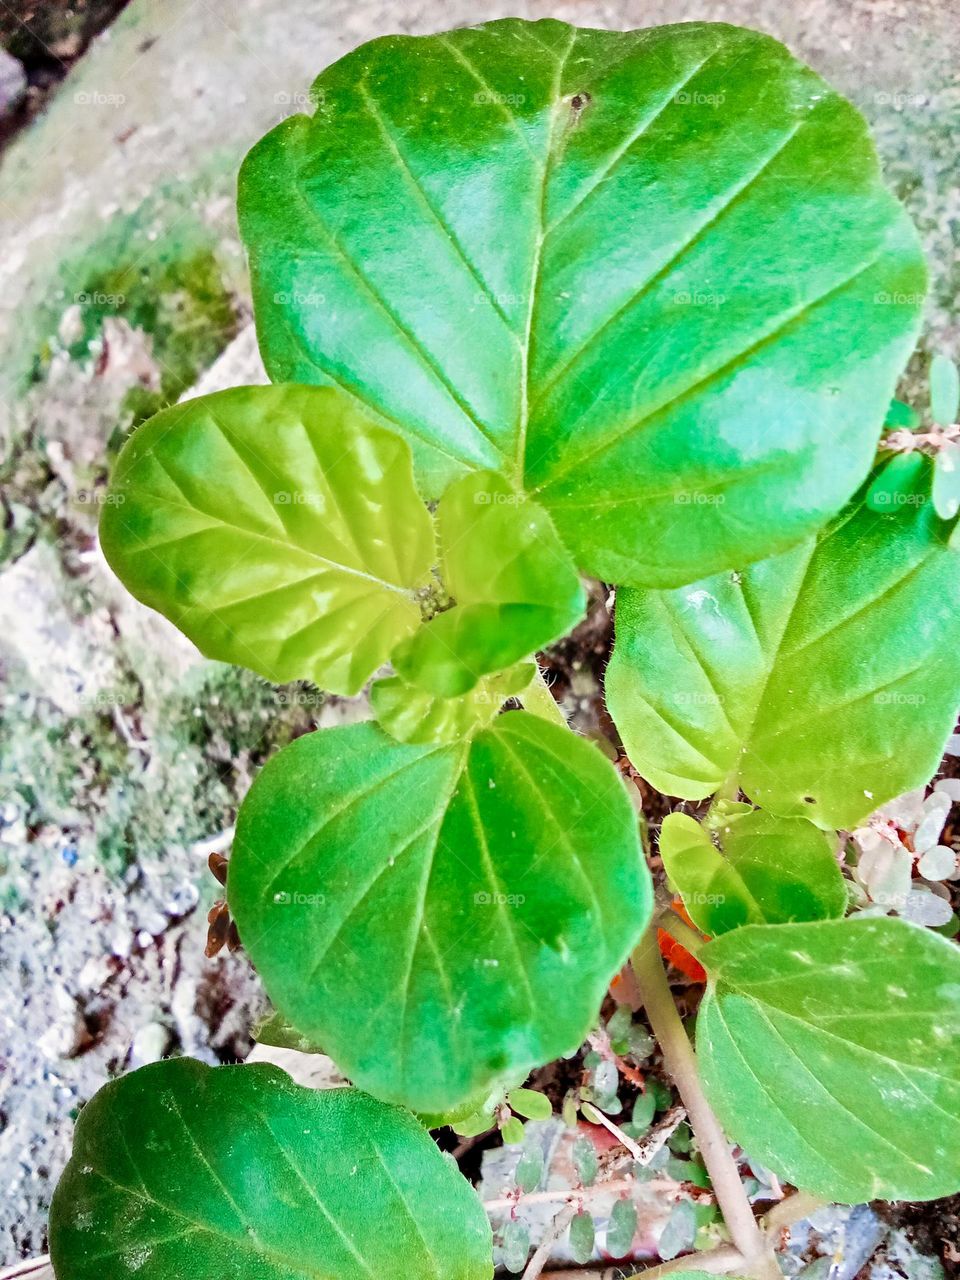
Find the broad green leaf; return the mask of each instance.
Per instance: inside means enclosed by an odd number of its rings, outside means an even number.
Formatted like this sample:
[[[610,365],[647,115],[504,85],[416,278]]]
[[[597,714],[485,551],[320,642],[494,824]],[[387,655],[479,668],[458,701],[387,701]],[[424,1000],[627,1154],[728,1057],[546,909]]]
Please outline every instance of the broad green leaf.
[[[372,722],[318,732],[297,740],[266,764],[240,809],[227,894],[244,943],[275,1005],[308,1037],[318,1039],[349,1078],[373,1094],[423,1112],[445,1112],[504,1081],[511,1089],[530,1068],[574,1049],[589,1030],[605,990],[651,915],[650,881],[639,847],[635,814],[617,773],[594,746],[525,712],[510,712],[463,744],[432,746],[398,744]]]
[[[859,916],[841,921],[746,927],[714,940],[700,954],[710,979],[697,1021],[697,1048],[705,1089],[729,1137],[784,1179],[827,1200],[855,1203],[876,1198],[924,1200],[952,1194],[960,1188],[960,950],[929,930],[896,919]]]
[[[759,810],[734,819],[718,830],[719,849],[706,829],[687,814],[668,814],[662,825],[658,849],[670,882],[677,889],[693,922],[706,934],[718,935],[746,924],[773,924],[843,917],[847,903],[846,887],[829,838],[806,819],[779,818]]]
[[[370,693],[371,703],[378,722],[393,737],[402,742],[422,744],[453,742],[488,724],[495,718],[506,699],[523,692],[537,672],[533,663],[519,663],[507,670],[481,679],[469,692],[457,697],[445,697],[429,693],[396,676],[374,682]]]
[[[51,1257],[60,1280],[169,1280],[184,1276],[196,1280],[361,1280],[396,1274],[432,1280],[490,1280],[492,1235],[474,1191],[410,1115],[351,1089],[310,1090],[294,1084],[284,1072],[266,1065],[211,1068],[188,1058],[150,1065],[105,1085],[80,1112],[71,1159],[54,1193],[50,1224]]]
[[[926,280],[916,232],[884,186],[864,121],[849,103],[769,36],[723,24],[693,23],[627,32],[580,30],[558,21],[506,19],[430,37],[391,36],[362,46],[324,71],[314,85],[315,114],[289,117],[257,144],[245,161],[239,183],[240,223],[249,253],[261,350],[271,377],[342,386],[410,440],[425,494],[439,498],[451,480],[473,470],[499,470],[546,507],[580,568],[608,581],[671,586],[786,547],[811,533],[840,508],[867,473],[900,369],[913,348]]]
[[[939,449],[935,458],[932,497],[934,507],[940,517],[945,520],[952,520],[960,509],[960,444],[951,442]]]
[[[399,640],[420,625],[415,591],[427,582],[435,551],[431,521],[414,487],[409,446],[373,423],[335,389],[292,386],[238,388],[191,400],[164,410],[138,429],[120,452],[100,527],[103,550],[112,568],[136,597],[169,618],[209,657],[249,667],[276,684],[304,678],[335,693],[355,694]]]
[[[936,424],[949,425],[955,423],[960,415],[960,373],[952,360],[938,353],[933,356],[929,372],[931,416]]]
[[[918,505],[929,492],[930,478],[930,463],[928,457],[919,451],[895,454],[881,466],[867,490],[866,503],[869,508],[882,514],[890,514],[903,505]]]
[[[606,677],[606,699],[633,764],[660,791],[693,799],[711,794],[725,782],[737,783],[755,804],[782,816],[807,817],[822,827],[851,829],[881,804],[925,782],[936,769],[960,699],[960,668],[953,657],[960,644],[960,559],[946,546],[946,529],[928,502],[901,506],[887,516],[854,503],[818,538],[773,558],[669,592],[632,590],[617,593],[616,646]]]
[[[442,697],[463,694],[473,688],[484,675],[504,669],[564,635],[582,618],[587,601],[575,567],[544,509],[513,489],[503,476],[481,471],[453,483],[442,498],[437,513],[443,583],[457,603],[401,644],[393,655],[393,663],[400,676]]]

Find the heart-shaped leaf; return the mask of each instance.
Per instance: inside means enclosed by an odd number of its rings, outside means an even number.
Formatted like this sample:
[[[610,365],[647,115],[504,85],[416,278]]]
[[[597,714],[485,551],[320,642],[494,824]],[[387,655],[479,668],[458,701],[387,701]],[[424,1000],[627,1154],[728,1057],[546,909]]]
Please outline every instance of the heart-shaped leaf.
[[[397,1273],[432,1280],[489,1280],[493,1273],[491,1228],[473,1190],[410,1115],[351,1089],[312,1090],[295,1085],[285,1073],[269,1065],[211,1068],[188,1058],[154,1063],[108,1084],[84,1107],[77,1125],[72,1156],[54,1194],[50,1224],[51,1257],[57,1276],[74,1280],[224,1280],[368,1280]]]
[[[729,1137],[788,1181],[828,1200],[855,1203],[876,1198],[924,1200],[955,1193],[960,1185],[960,956],[956,945],[923,928],[890,918],[853,917],[849,920],[742,928],[711,942],[700,955],[710,980],[697,1020],[697,1051],[706,1091]]]
[[[241,229],[249,250],[261,349],[272,378],[342,385],[410,439],[427,497],[438,497],[452,478],[474,468],[502,471],[547,508],[581,569],[609,581],[672,586],[785,547],[812,532],[839,509],[865,476],[900,368],[913,348],[926,280],[916,233],[885,188],[862,117],[819,77],[768,36],[722,24],[693,23],[627,32],[580,30],[557,21],[507,19],[431,37],[389,37],[364,45],[326,70],[314,84],[315,115],[290,117],[260,141],[246,159],[238,186]]]
[[[246,666],[277,684],[304,678],[334,692],[356,693],[399,640],[419,625],[420,611],[413,592],[427,582],[435,551],[431,520],[415,490],[409,447],[403,440],[367,420],[350,399],[334,389],[290,386],[236,388],[171,406],[141,426],[121,450],[101,522],[102,549],[115,572],[138,599],[167,616],[209,657]]]
[[[606,987],[650,918],[652,890],[639,845],[635,814],[616,771],[591,744],[526,712],[510,712],[465,743],[433,747],[397,744],[372,722],[318,732],[297,740],[266,765],[241,807],[228,882],[229,901],[246,947],[278,1009],[309,1038],[322,1044],[349,1078],[378,1096],[430,1113],[443,1112],[576,1047],[589,1029]]]
[[[469,692],[458,697],[444,697],[428,693],[396,676],[374,682],[370,694],[372,707],[379,724],[398,741],[417,744],[454,742],[465,738],[477,729],[489,724],[497,715],[505,700],[522,692],[537,675],[534,663],[519,663],[504,671],[484,678]]]
[[[395,668],[404,678],[439,696],[454,696],[470,691],[485,674],[500,671],[564,635],[582,616],[587,602],[575,566],[543,508],[512,488],[502,475],[480,471],[452,483],[438,506],[437,519],[444,586],[458,603],[403,642],[392,655]]]
[[[843,917],[847,903],[845,884],[828,836],[804,819],[779,818],[759,810],[727,821],[716,833],[720,848],[714,843],[708,831],[687,814],[671,813],[663,821],[658,848],[668,877],[682,897],[689,916],[705,934],[718,935],[746,924],[772,924]]]
[[[935,770],[960,701],[960,668],[953,658],[960,643],[960,558],[946,546],[946,527],[925,499],[883,515],[856,502],[819,538],[773,558],[669,592],[635,590],[618,592],[615,651],[607,672],[606,698],[632,762],[659,790],[693,799],[712,794],[726,781],[738,784],[757,805],[783,816],[806,816],[825,828],[852,828],[882,803],[925,782]]]

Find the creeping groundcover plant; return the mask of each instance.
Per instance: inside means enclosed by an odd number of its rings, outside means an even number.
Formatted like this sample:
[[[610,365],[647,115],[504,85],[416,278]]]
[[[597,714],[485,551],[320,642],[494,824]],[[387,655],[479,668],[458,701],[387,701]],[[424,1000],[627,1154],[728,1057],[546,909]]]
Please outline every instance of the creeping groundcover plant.
[[[754,1217],[732,1147],[807,1195],[835,1201],[935,1198],[960,1190],[960,952],[948,938],[863,900],[850,875],[851,830],[934,773],[960,701],[957,370],[939,359],[929,429],[890,398],[916,340],[926,275],[914,227],[884,187],[863,120],[845,100],[768,36],[700,22],[625,33],[508,19],[436,36],[381,38],[347,55],[315,81],[312,114],[288,118],[252,148],[239,177],[239,221],[250,259],[259,343],[272,386],[242,387],[172,406],[137,429],[118,459],[100,530],[107,560],[135,597],[169,617],[208,656],[347,696],[370,686],[371,720],[304,735],[268,762],[241,807],[227,879],[229,913],[292,1043],[328,1053],[353,1087],[311,1092],[272,1066],[158,1062],[110,1083],[84,1109],[51,1212],[51,1252],[58,1279],[339,1280],[393,1276],[479,1280],[492,1275],[491,1229],[477,1194],[427,1132],[444,1124],[517,1136],[515,1112],[540,1117],[545,1099],[520,1087],[533,1069],[578,1050],[626,962],[692,1129],[726,1234],[707,1269],[776,1275],[770,1232]],[[713,803],[664,821],[658,854],[687,919],[656,898],[635,808],[609,755],[570,731],[542,679],[535,654],[571,631],[587,609],[582,574],[616,587],[616,644],[605,682],[608,706],[634,770],[670,796]],[[658,929],[694,952],[708,982],[693,1028],[683,1024],[660,956]],[[578,1215],[573,1245],[586,1258],[594,1239]]]

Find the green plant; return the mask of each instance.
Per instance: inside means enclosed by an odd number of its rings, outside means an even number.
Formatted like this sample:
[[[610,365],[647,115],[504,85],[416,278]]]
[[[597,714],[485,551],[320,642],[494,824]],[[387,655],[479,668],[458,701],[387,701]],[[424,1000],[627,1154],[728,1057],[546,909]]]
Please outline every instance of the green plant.
[[[925,272],[913,227],[883,187],[864,124],[853,108],[767,36],[705,23],[618,34],[509,19],[436,37],[378,39],[327,69],[314,85],[315,114],[290,118],[254,147],[240,175],[240,221],[250,255],[260,346],[274,386],[241,388],[170,407],[139,428],[120,453],[100,528],[105,555],[134,595],[170,618],[211,657],[351,695],[372,678],[373,721],[301,737],[268,762],[241,808],[226,891],[241,937],[279,1012],[269,1034],[328,1051],[360,1090],[313,1096],[260,1069],[161,1064],[113,1083],[88,1106],[52,1210],[52,1252],[59,1275],[221,1276],[226,1256],[237,1277],[490,1276],[489,1230],[475,1200],[410,1116],[522,1141],[521,1115],[542,1112],[519,1086],[532,1068],[575,1050],[596,1023],[601,999],[627,957],[698,1146],[732,1245],[715,1263],[759,1277],[773,1268],[770,1237],[756,1222],[728,1144],[735,1141],[803,1191],[834,1199],[938,1196],[960,1188],[960,957],[951,941],[902,920],[850,915],[835,835],[932,774],[959,701],[960,564],[956,554],[956,379],[942,360],[934,368],[936,430],[920,438],[896,407],[874,464],[895,381],[916,339]],[[665,822],[659,852],[697,930],[656,905],[633,808],[617,771],[594,745],[571,735],[532,658],[584,616],[583,572],[617,585],[617,641],[607,680],[608,703],[634,766],[666,793],[714,802],[701,825],[681,814]],[[697,954],[709,975],[693,1055],[656,947],[660,926]],[[635,1033],[620,1018],[602,1031],[586,1113],[647,1155],[604,1114],[610,1070]],[[663,1253],[686,1249],[704,1222],[685,1201]],[[567,1218],[578,1258],[593,1250],[594,1222],[572,1202]],[[522,1267],[530,1241],[517,1227],[502,1247]],[[633,1237],[629,1206],[610,1220],[614,1238]],[[535,1186],[541,1167],[528,1154],[517,1185]],[[653,1100],[629,1122],[638,1135],[654,1116]],[[584,1187],[597,1161],[579,1153]]]

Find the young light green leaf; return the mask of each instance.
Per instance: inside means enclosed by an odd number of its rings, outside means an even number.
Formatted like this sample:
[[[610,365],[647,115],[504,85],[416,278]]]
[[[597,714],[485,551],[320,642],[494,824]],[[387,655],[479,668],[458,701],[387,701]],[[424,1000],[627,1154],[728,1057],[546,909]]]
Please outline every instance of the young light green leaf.
[[[929,372],[931,416],[936,424],[950,425],[956,422],[960,416],[960,373],[955,362],[937,352],[932,358]]]
[[[525,1134],[522,1122],[515,1116],[510,1116],[501,1123],[501,1132],[504,1143],[508,1145],[521,1145],[524,1141]]]
[[[786,1180],[825,1199],[853,1203],[876,1198],[924,1200],[954,1193],[960,1186],[960,956],[956,945],[921,927],[890,918],[856,916],[846,920],[775,926],[748,926],[713,941],[700,954],[710,979],[697,1021],[697,1049],[706,1091],[729,1137]]]
[[[651,890],[637,835],[635,814],[616,771],[590,743],[524,712],[510,712],[465,743],[432,747],[398,744],[371,722],[303,736],[268,762],[242,804],[229,874],[227,895],[243,941],[276,1006],[306,1035],[317,1037],[351,1080],[377,1095],[423,1112],[443,1112],[504,1082],[510,1089],[534,1066],[571,1051],[585,1038],[609,982],[650,918]]]
[[[945,520],[952,520],[960,509],[960,444],[950,441],[940,448],[935,456],[932,496],[934,508],[939,516]]]
[[[523,1088],[511,1090],[507,1095],[507,1100],[512,1109],[526,1119],[543,1121],[549,1119],[552,1114],[552,1106],[549,1099],[543,1094],[535,1090]]]
[[[593,1255],[595,1240],[595,1230],[592,1217],[587,1211],[581,1211],[572,1219],[569,1230],[569,1238],[571,1254],[575,1262],[582,1264],[587,1263]]]
[[[606,677],[607,701],[632,762],[660,791],[693,799],[709,795],[725,781],[736,781],[755,804],[783,816],[807,817],[822,827],[851,829],[879,805],[925,782],[936,769],[960,699],[960,667],[952,658],[960,643],[960,560],[945,544],[944,527],[928,501],[882,515],[855,503],[815,541],[732,574],[717,575],[674,592],[624,591],[617,594],[617,643]]]
[[[843,917],[847,902],[845,883],[828,836],[805,819],[779,818],[759,810],[732,820],[718,830],[719,849],[707,831],[689,815],[674,813],[664,818],[658,848],[670,881],[681,895],[691,918],[705,934],[718,935],[746,924],[772,924]]]
[[[396,676],[374,682],[370,692],[371,705],[378,722],[391,736],[401,742],[420,744],[457,742],[493,721],[506,699],[523,692],[537,671],[533,663],[519,663],[505,671],[483,678],[469,692],[458,697],[443,697],[429,693]]]
[[[296,386],[253,386],[219,392],[167,408],[138,429],[120,452],[100,527],[104,553],[116,573],[135,597],[164,614],[210,658],[244,665],[277,684],[304,678],[336,693],[355,694],[399,640],[419,625],[420,612],[413,592],[427,581],[435,553],[431,520],[415,490],[408,444],[366,419],[352,400],[334,389]]]
[[[587,601],[575,567],[544,509],[515,490],[503,476],[480,471],[454,482],[443,496],[437,511],[443,582],[457,603],[402,643],[393,654],[393,664],[401,676],[435,694],[450,697],[473,689],[483,675],[505,669],[565,634],[581,619]]]
[[[71,1158],[53,1196],[50,1224],[51,1256],[57,1275],[75,1280],[163,1280],[188,1275],[195,1280],[333,1280],[365,1280],[397,1272],[430,1280],[489,1280],[492,1274],[490,1227],[473,1190],[409,1114],[351,1089],[312,1090],[295,1085],[285,1073],[270,1065],[211,1068],[188,1058],[155,1063],[109,1083],[85,1106],[78,1121]]]
[[[579,30],[558,21],[508,19],[428,37],[393,36],[362,46],[326,70],[314,84],[315,115],[288,117],[248,154],[238,183],[241,230],[249,252],[260,343],[270,377],[343,386],[410,440],[427,497],[438,498],[452,479],[474,469],[502,471],[547,508],[581,570],[613,582],[673,586],[783,548],[812,533],[845,502],[866,474],[900,369],[914,346],[926,278],[916,232],[884,186],[864,122],[852,106],[769,36],[723,24],[692,23],[626,32]],[[856,360],[837,335],[857,333]]]

